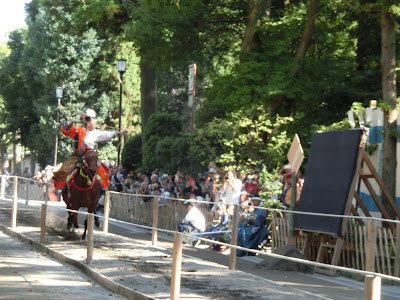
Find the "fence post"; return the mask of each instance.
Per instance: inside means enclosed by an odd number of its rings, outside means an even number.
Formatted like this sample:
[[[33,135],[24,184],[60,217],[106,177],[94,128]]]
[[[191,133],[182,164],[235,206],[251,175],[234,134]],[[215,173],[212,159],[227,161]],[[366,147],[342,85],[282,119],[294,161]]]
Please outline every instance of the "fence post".
[[[394,276],[400,276],[400,223],[397,223],[396,226],[396,240],[395,253],[394,272]]]
[[[271,252],[274,253],[277,247],[275,241],[277,238],[277,232],[276,228],[278,224],[277,223],[277,213],[278,212],[274,211],[272,213],[272,225],[271,242]]]
[[[93,239],[94,221],[94,215],[92,214],[88,214],[87,219],[87,264],[91,264],[93,261],[93,245],[94,237]]]
[[[45,241],[46,222],[46,212],[47,206],[46,204],[42,204],[41,207],[41,224],[40,239],[40,243],[44,243]]]
[[[153,197],[153,219],[152,226],[153,228],[157,228],[158,226],[158,196],[154,196],[156,197]],[[157,229],[153,229],[152,232],[152,246],[157,246],[157,238],[158,240],[157,233]]]
[[[103,231],[104,233],[108,233],[109,216],[110,206],[110,192],[107,192],[105,196],[104,205],[104,212],[103,227]]]
[[[233,217],[232,231],[231,234],[231,245],[237,246],[238,236],[239,213],[239,205],[235,205]],[[235,270],[236,264],[236,248],[231,248],[229,260],[229,269],[234,270]]]
[[[15,228],[16,227],[17,215],[17,203],[18,185],[18,177],[16,176],[14,176],[13,188],[12,207],[12,217],[11,228]]]
[[[174,234],[173,249],[173,258],[172,265],[171,282],[171,286],[170,299],[174,300],[178,300],[180,296],[181,275],[182,255],[182,236],[179,232]]]
[[[0,194],[2,199],[3,198],[4,200],[5,196],[5,183],[7,179],[6,180],[6,175],[1,175],[1,189]]]
[[[294,171],[292,172],[291,187],[291,196],[290,211],[295,211],[296,206],[297,190],[297,181],[296,172]],[[288,244],[291,245],[296,245],[295,234],[295,230],[294,226],[295,220],[295,214],[293,213],[289,213],[289,231]]]
[[[376,243],[376,220],[372,219],[369,219],[368,222],[367,234],[366,263],[366,271],[374,272],[375,268]],[[381,291],[381,277],[377,276],[369,275],[365,275],[365,283],[364,300],[375,300],[380,299]]]
[[[26,186],[25,186],[26,188],[25,193],[26,191],[25,196],[25,204],[28,204],[29,198],[29,183],[30,183],[28,178],[26,178]]]

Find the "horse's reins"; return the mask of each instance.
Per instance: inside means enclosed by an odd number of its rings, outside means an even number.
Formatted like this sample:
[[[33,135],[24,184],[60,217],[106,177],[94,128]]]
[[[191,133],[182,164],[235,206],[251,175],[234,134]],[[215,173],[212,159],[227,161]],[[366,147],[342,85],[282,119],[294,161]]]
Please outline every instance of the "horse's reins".
[[[69,186],[72,184],[76,188],[81,191],[87,191],[93,188],[95,180],[95,177],[96,175],[93,176],[92,181],[89,177],[89,175],[84,174],[81,166],[80,171],[80,175],[87,180],[87,183],[88,187],[84,188],[77,186],[74,180],[77,172],[74,172],[71,180]],[[86,161],[84,157],[83,164],[86,166],[88,166]]]

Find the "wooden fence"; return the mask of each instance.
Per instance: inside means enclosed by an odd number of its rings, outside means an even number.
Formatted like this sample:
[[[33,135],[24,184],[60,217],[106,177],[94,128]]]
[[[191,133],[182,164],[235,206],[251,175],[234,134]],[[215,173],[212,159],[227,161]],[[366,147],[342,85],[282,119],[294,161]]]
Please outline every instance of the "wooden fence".
[[[395,235],[390,228],[385,228],[380,225],[377,229],[376,249],[375,270],[379,273],[395,276],[400,276],[399,271],[400,249],[400,234]],[[343,266],[360,270],[366,270],[366,264],[365,260],[367,243],[367,221],[364,226],[352,221],[347,223],[347,231],[344,237],[345,243],[340,255],[339,266]],[[271,252],[276,252],[285,245],[289,232],[289,227],[288,218],[282,217],[278,217],[274,213],[269,227],[271,234]],[[317,233],[313,233],[310,243],[309,254],[309,259],[315,261],[318,253],[318,249],[321,241],[321,234]],[[306,235],[302,232],[298,232],[296,241],[299,251],[304,252],[304,248]],[[326,252],[324,260],[328,263],[332,261],[333,249]],[[400,226],[397,226],[397,230],[400,231]]]
[[[113,217],[145,225],[151,225],[153,216],[153,202],[146,198],[135,195],[129,195],[131,194],[110,192],[111,209],[110,210],[110,217]],[[187,213],[187,209],[181,200],[176,202],[167,202],[159,204],[158,223],[159,228],[176,231],[178,228],[178,223],[182,221]],[[211,212],[207,208],[197,205],[202,212],[206,219],[206,224],[213,220]]]
[[[110,217],[145,225],[151,225],[153,213],[153,201],[146,201],[141,197],[129,194],[110,192],[110,198],[111,204]],[[400,226],[398,223],[397,228],[397,234],[393,233],[391,229],[380,226],[377,229],[375,270],[380,273],[395,276],[399,276],[400,245]],[[367,228],[367,221],[364,226],[351,220],[348,224],[347,232],[344,238],[345,242],[338,265],[361,270],[365,270],[366,264],[365,260],[366,250]],[[186,208],[181,201],[176,202],[166,202],[159,205],[158,222],[159,228],[177,231],[177,224],[184,218],[187,212]],[[288,237],[289,229],[288,219],[281,213],[274,212],[268,221],[271,241],[270,246],[270,251],[274,253],[284,246]],[[47,201],[52,192],[47,184],[20,178],[18,182],[18,190],[17,194],[19,199]],[[314,233],[310,242],[309,255],[309,259],[315,261],[317,255],[321,237],[319,233]],[[297,235],[297,246],[300,251],[304,251],[305,235],[300,231]],[[205,207],[198,206],[206,218],[207,224],[213,220],[212,213]],[[326,251],[326,261],[328,262],[332,260],[333,251]],[[10,177],[10,185],[14,178]]]

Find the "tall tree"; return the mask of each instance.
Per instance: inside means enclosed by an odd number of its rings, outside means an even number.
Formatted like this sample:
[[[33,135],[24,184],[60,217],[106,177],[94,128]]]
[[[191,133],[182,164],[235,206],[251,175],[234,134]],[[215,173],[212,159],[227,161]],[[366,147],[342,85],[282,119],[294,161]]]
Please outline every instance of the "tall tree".
[[[382,33],[381,56],[382,86],[382,94],[383,102],[387,105],[387,109],[384,110],[384,126],[383,141],[382,164],[382,178],[391,195],[395,200],[396,190],[396,169],[397,165],[396,154],[397,128],[397,117],[396,100],[397,96],[396,89],[396,35],[394,14],[390,11],[384,8],[383,8],[381,13],[382,15]],[[386,208],[391,214],[394,217],[393,209],[391,209],[387,199],[383,196],[383,203]]]

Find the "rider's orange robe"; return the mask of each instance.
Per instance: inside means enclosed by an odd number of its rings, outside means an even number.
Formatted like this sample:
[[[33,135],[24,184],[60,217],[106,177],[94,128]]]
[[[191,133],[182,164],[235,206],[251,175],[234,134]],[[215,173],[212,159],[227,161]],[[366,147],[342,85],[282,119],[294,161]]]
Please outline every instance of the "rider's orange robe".
[[[84,138],[86,137],[87,133],[84,127],[73,126],[72,125],[70,129],[65,130],[61,127],[61,132],[66,136],[70,137],[71,139],[75,140],[74,147],[77,150],[81,149],[83,144]],[[108,189],[109,185],[109,175],[108,177],[109,170],[102,162],[97,168],[97,173],[100,179],[101,184],[103,188]],[[55,181],[54,184],[55,188],[58,189],[66,185],[67,181]]]

